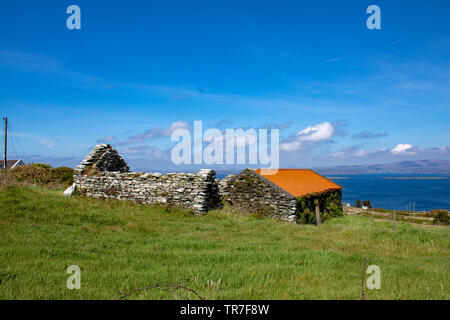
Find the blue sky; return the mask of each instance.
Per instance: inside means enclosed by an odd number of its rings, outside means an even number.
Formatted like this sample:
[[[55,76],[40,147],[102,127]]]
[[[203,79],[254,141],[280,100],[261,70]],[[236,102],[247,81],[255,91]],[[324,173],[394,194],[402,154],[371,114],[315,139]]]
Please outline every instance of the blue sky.
[[[0,3],[0,110],[2,116],[8,116],[13,134],[9,157],[58,165],[75,166],[96,143],[107,142],[116,147],[133,168],[162,170],[175,168],[168,158],[168,151],[174,144],[170,139],[170,130],[176,126],[192,127],[194,120],[202,120],[205,128],[281,128],[281,167],[308,167],[401,161],[407,159],[450,159],[450,1],[222,1],[62,1],[18,1]],[[381,30],[368,30],[366,9],[371,3],[381,7]],[[66,7],[76,3],[81,9],[81,30],[68,30]]]

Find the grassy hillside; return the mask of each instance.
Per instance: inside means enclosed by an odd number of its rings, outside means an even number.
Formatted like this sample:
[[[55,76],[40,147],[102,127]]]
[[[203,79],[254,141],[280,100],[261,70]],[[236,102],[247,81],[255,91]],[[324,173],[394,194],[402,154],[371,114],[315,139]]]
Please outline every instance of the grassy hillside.
[[[119,290],[125,291],[158,283],[183,283],[209,299],[360,299],[362,263],[366,257],[381,268],[381,290],[366,290],[366,299],[450,299],[450,231],[448,227],[424,226],[399,223],[394,233],[391,223],[355,216],[347,216],[329,221],[319,228],[308,225],[296,225],[259,217],[240,215],[228,209],[209,213],[205,216],[196,216],[184,211],[169,211],[128,202],[96,200],[81,197],[63,198],[60,192],[34,187],[9,187],[0,191],[0,299],[117,299]],[[66,285],[66,268],[70,265],[79,265],[82,272],[80,290],[67,290]],[[131,296],[137,299],[174,299],[172,292],[153,289]],[[191,294],[178,292],[186,296],[195,297]]]

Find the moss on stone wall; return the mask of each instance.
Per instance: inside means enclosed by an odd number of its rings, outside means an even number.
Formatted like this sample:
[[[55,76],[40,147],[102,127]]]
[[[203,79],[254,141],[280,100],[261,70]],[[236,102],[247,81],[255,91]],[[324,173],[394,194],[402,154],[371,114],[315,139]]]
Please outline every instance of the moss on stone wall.
[[[229,176],[219,183],[224,202],[237,208],[242,212],[276,218],[280,218],[287,221],[295,222],[296,218],[295,214],[296,202],[295,198],[291,195],[254,171],[250,169],[246,169],[236,176]]]
[[[319,193],[309,194],[303,197],[297,197],[297,209],[296,213],[299,217],[298,223],[307,224],[316,224],[316,214],[315,216],[316,205],[319,205],[320,212],[322,221],[335,217],[342,216],[343,213],[341,201],[342,199],[342,194],[340,190],[323,193]]]

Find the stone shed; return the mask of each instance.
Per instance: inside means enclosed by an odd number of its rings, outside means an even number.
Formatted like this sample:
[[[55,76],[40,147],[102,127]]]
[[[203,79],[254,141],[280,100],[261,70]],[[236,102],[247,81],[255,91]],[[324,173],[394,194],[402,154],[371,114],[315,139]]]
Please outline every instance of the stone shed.
[[[279,169],[276,171],[246,169],[237,175],[230,175],[219,181],[219,188],[224,201],[225,202],[243,211],[250,213],[259,213],[263,215],[276,218],[280,218],[287,221],[296,222],[310,212],[312,217],[315,211],[317,206],[323,216],[337,206],[341,207],[342,187],[317,173],[309,169]]]
[[[76,168],[74,174],[74,185],[64,192],[68,195],[74,192],[91,197],[107,199],[130,200],[145,204],[171,206],[183,208],[199,213],[203,213],[221,206],[221,202],[214,170],[203,169],[196,173],[171,173],[164,175],[160,173],[146,173],[130,172],[128,165],[115,149],[105,144],[100,144],[95,147]]]

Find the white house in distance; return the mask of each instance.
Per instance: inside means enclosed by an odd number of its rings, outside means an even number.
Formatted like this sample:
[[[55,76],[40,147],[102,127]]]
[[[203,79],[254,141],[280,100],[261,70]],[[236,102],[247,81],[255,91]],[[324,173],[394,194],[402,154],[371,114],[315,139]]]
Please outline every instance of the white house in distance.
[[[26,164],[21,160],[20,159],[18,160],[7,160],[6,163],[6,169],[12,169],[18,166],[22,166]],[[4,164],[4,160],[0,160],[0,169],[4,170],[3,169],[5,168]]]

